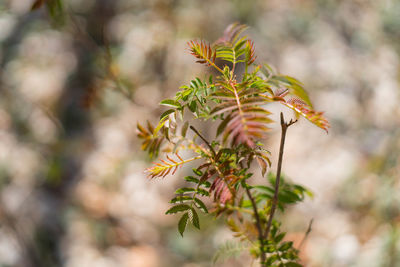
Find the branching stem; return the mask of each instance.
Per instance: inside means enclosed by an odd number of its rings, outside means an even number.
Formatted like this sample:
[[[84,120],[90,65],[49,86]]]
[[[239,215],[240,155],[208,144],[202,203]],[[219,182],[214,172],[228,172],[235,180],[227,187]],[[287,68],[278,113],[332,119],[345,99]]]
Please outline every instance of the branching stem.
[[[297,122],[297,120],[293,121],[294,120],[290,120],[290,122],[285,122],[284,117],[282,111],[280,114],[281,134],[281,138],[280,145],[278,162],[276,178],[275,182],[275,186],[274,195],[272,201],[272,205],[270,211],[269,217],[266,230],[264,237],[267,240],[270,232],[273,219],[276,209],[278,202],[279,187],[280,183],[283,154],[286,135],[286,134],[288,127]]]
[[[214,149],[211,145],[193,126],[190,126],[190,129],[194,131],[205,143],[210,149],[213,157],[210,157],[210,161],[214,166],[219,176],[220,177],[222,178],[225,184],[229,190],[232,195],[233,197],[234,195],[234,190],[230,187],[229,183],[226,178],[222,171],[220,169],[217,162],[215,160],[216,155],[217,155]]]

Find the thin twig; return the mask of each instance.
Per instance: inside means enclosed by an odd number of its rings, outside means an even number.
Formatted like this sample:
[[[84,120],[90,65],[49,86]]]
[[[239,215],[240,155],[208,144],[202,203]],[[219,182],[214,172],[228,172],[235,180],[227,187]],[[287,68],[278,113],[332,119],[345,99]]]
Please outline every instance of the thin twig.
[[[100,54],[105,62],[104,66],[105,70],[104,69],[105,76],[101,75],[101,78],[108,79],[114,84],[114,89],[119,92],[127,99],[131,102],[137,105],[141,104],[135,102],[132,96],[132,92],[122,84],[120,78],[116,76],[114,72],[111,69],[113,60],[112,55],[110,49],[109,42],[104,33],[104,27],[103,30],[103,35],[102,33],[104,45],[103,46],[99,45],[93,37],[81,27],[79,23],[73,14],[75,12],[71,9],[67,14],[69,15],[72,25],[75,29],[76,35],[77,40],[81,41],[88,49],[96,50],[100,50]],[[75,32],[71,32],[74,34]]]
[[[274,195],[272,200],[272,204],[265,234],[265,239],[268,239],[268,235],[269,235],[273,219],[276,209],[278,202],[278,197],[279,189],[281,174],[283,155],[286,134],[288,127],[298,121],[296,120],[294,121],[292,120],[288,123],[285,122],[284,117],[282,112],[280,113],[281,135],[281,140],[280,145],[278,162],[276,179],[275,182],[275,188]]]
[[[194,131],[205,143],[210,149],[213,154],[213,156],[216,156],[216,153],[214,149],[211,145],[199,132],[199,131],[192,126],[190,126],[190,129]]]
[[[227,181],[226,177],[220,169],[216,160],[215,159],[217,154],[216,153],[214,149],[208,141],[201,135],[197,129],[195,129],[191,124],[190,129],[192,130],[201,138],[210,149],[213,155],[212,156],[214,157],[210,157],[210,161],[214,166],[219,176],[220,177],[222,178],[225,184],[230,192],[232,196],[235,196],[235,192],[231,187],[229,184],[228,179]]]
[[[305,233],[305,234],[302,240],[299,245],[298,250],[300,250],[305,242],[307,238],[312,230],[313,219],[311,219],[306,232]]]

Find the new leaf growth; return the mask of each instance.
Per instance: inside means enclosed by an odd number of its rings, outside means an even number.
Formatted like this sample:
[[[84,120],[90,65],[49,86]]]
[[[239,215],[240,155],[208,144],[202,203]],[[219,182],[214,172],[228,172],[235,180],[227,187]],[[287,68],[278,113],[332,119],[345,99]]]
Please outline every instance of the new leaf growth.
[[[160,103],[168,108],[161,116],[155,127],[149,121],[146,128],[138,124],[138,136],[143,140],[142,149],[147,151],[151,158],[157,158],[161,151],[165,157],[146,170],[150,178],[165,177],[169,174],[175,175],[176,171],[184,165],[189,164],[193,167],[191,175],[184,177],[186,185],[175,192],[175,196],[171,201],[172,207],[165,213],[170,214],[182,214],[177,227],[182,236],[189,222],[200,229],[198,212],[209,213],[227,218],[227,224],[242,245],[238,246],[230,245],[221,248],[241,247],[248,250],[252,255],[260,260],[261,266],[299,266],[298,252],[291,241],[285,240],[285,233],[280,230],[280,224],[275,218],[276,208],[283,212],[286,206],[302,201],[310,192],[302,186],[291,183],[281,175],[284,143],[287,129],[301,116],[326,131],[330,125],[321,112],[314,110],[307,93],[300,82],[294,78],[277,73],[267,64],[257,64],[254,42],[242,34],[247,26],[234,23],[226,29],[223,36],[212,45],[204,41],[191,40],[188,44],[190,53],[196,58],[196,62],[214,69],[219,73],[215,78],[211,76],[206,80],[198,78],[193,79],[188,86],[182,86],[173,99],[165,99]],[[252,166],[256,163],[263,178],[271,164],[270,154],[264,146],[272,121],[269,107],[274,104],[279,104],[292,110],[296,119],[286,122],[282,114],[280,123],[282,131],[277,171],[276,175],[269,173],[265,185],[251,185],[251,178],[254,173]],[[208,128],[215,129],[215,139],[209,140],[186,119],[185,113],[191,114],[194,119],[201,120]],[[182,158],[180,151],[189,151],[192,155],[186,158]],[[219,251],[216,255],[220,258],[224,251]],[[243,73],[237,72],[242,65]]]

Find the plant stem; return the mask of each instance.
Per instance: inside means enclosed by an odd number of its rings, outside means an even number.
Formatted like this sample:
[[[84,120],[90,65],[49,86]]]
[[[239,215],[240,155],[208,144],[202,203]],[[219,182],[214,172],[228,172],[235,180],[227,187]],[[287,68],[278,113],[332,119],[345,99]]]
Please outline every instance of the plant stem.
[[[272,204],[267,225],[267,228],[265,233],[264,238],[267,239],[270,232],[273,219],[276,209],[278,202],[279,185],[280,185],[281,172],[283,156],[284,146],[285,142],[286,134],[288,127],[297,122],[297,120],[293,121],[291,119],[289,123],[285,123],[284,117],[282,111],[280,114],[281,134],[281,138],[280,145],[278,162],[276,178],[275,183],[275,188],[274,195],[272,200]]]
[[[192,126],[190,126],[190,129],[194,131],[205,143],[210,149],[213,154],[213,156],[216,156],[216,153],[214,149],[211,145],[199,132],[199,131]]]
[[[257,205],[253,197],[252,196],[250,191],[247,185],[243,186],[245,187],[246,193],[252,204],[252,207],[254,212],[254,216],[256,220],[256,225],[258,232],[260,245],[260,249],[261,253],[260,255],[261,263],[264,263],[266,260],[266,253],[264,249],[264,235],[262,230],[261,221],[258,213],[257,206]]]
[[[308,236],[312,230],[313,219],[311,219],[311,220],[306,231],[304,236],[302,240],[299,245],[298,250],[300,250],[305,242]]]
[[[199,133],[199,131],[192,126],[190,126],[190,129],[194,131],[205,143],[210,149],[213,157],[210,157],[210,161],[214,166],[219,176],[220,177],[222,178],[225,184],[229,190],[232,196],[234,196],[234,190],[229,186],[229,182],[227,180],[225,176],[221,171],[219,167],[217,162],[215,160],[216,155],[217,155],[214,149],[210,143]]]

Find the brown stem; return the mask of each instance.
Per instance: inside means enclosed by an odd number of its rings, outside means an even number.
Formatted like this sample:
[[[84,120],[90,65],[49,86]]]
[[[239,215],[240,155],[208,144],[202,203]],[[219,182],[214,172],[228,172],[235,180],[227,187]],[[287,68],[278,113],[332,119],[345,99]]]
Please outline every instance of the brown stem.
[[[258,231],[260,246],[261,256],[260,254],[261,263],[264,263],[266,260],[266,253],[264,249],[264,235],[262,230],[261,221],[258,213],[257,206],[257,205],[254,199],[251,194],[250,190],[249,189],[246,184],[245,188],[246,192],[246,193],[252,204],[252,207],[254,212],[254,216],[256,220],[256,226]]]
[[[281,172],[283,156],[284,146],[285,142],[286,134],[288,127],[295,123],[298,120],[292,121],[291,119],[289,123],[285,122],[282,111],[280,114],[281,134],[281,140],[280,145],[278,162],[276,179],[275,182],[275,188],[274,195],[272,200],[272,204],[266,231],[264,236],[266,240],[267,239],[270,231],[273,219],[276,209],[278,202],[279,185],[280,185]]]

